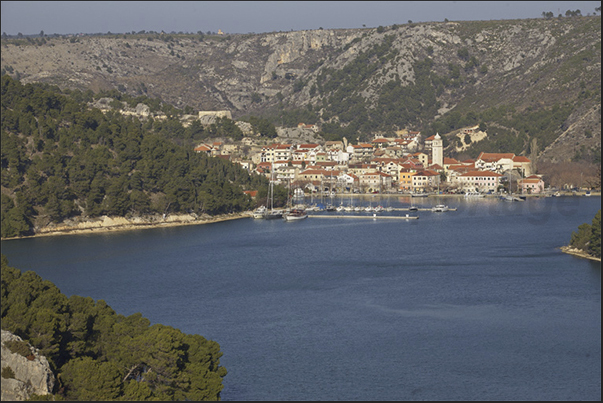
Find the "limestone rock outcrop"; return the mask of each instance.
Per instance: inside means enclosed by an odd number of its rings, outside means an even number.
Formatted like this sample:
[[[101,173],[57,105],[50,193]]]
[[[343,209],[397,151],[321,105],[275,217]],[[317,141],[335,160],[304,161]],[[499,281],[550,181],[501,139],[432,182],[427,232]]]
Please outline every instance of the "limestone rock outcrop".
[[[20,401],[28,399],[33,395],[44,395],[52,393],[55,383],[55,377],[45,356],[40,355],[37,349],[30,347],[31,353],[28,357],[12,352],[5,346],[5,342],[13,340],[22,341],[22,339],[8,331],[1,330],[1,364],[3,375],[1,385],[1,401]],[[5,378],[6,367],[9,367],[15,377]]]

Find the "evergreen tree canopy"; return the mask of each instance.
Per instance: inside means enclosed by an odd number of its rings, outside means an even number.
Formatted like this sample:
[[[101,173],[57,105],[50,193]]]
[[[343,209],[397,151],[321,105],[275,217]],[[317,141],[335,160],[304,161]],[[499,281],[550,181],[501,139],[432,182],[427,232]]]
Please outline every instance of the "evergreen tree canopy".
[[[48,359],[52,369],[60,383],[57,387],[63,397],[69,400],[219,400],[226,369],[220,365],[219,359],[222,355],[219,345],[198,335],[187,335],[171,327],[158,324],[153,325],[139,313],[127,317],[115,313],[104,301],[76,296],[68,298],[50,281],[44,280],[32,271],[22,272],[9,266],[6,257],[2,254],[1,271],[1,328],[19,336],[38,349]]]
[[[1,157],[2,186],[9,191],[2,194],[2,238],[31,234],[35,220],[57,222],[80,215],[91,218],[104,215],[123,216],[171,213],[221,214],[248,210],[254,207],[250,198],[243,191],[267,187],[267,179],[251,175],[238,164],[194,152],[192,148],[176,144],[189,135],[176,118],[141,123],[137,118],[110,111],[104,114],[98,109],[90,108],[82,99],[87,98],[78,92],[61,92],[58,88],[37,84],[23,84],[7,75],[1,77],[2,86]],[[233,137],[241,136],[240,130],[232,121],[222,119],[217,128]],[[199,132],[200,127],[191,125],[188,129]]]

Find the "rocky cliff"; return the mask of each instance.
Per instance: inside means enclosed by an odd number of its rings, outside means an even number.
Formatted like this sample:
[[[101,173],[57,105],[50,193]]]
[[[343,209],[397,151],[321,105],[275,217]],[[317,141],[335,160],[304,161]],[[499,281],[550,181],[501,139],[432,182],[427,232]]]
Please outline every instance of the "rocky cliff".
[[[5,345],[6,342],[15,341],[23,342],[21,338],[7,331],[1,330],[1,364],[2,368],[1,401],[20,401],[29,399],[33,395],[44,395],[52,393],[55,382],[55,377],[51,370],[47,359],[39,354],[37,349],[30,347],[31,354],[26,357],[21,354],[11,352]]]
[[[319,123],[340,122],[346,126],[346,115],[357,114],[353,106],[369,112],[385,102],[384,91],[395,86],[410,88],[423,79],[418,72],[418,62],[428,59],[432,62],[430,69],[439,83],[433,84],[437,107],[432,111],[424,104],[424,115],[420,119],[415,112],[405,120],[393,119],[392,130],[404,126],[422,130],[429,122],[456,112],[462,114],[482,112],[490,108],[507,108],[518,113],[569,104],[572,110],[553,134],[556,140],[538,144],[540,154],[549,159],[566,158],[576,152],[576,147],[600,147],[600,85],[601,79],[600,16],[588,17],[496,21],[475,21],[407,24],[367,29],[321,30],[238,35],[159,34],[155,33],[46,38],[43,43],[38,39],[2,40],[2,70],[26,82],[47,82],[65,88],[85,90],[116,89],[134,95],[139,94],[157,97],[180,108],[188,106],[196,110],[230,110],[234,118],[246,115],[278,115],[283,109],[306,108],[319,116]],[[352,82],[353,90],[333,96],[337,89]],[[343,81],[334,82],[337,71],[346,73]],[[370,71],[361,69],[362,65],[372,65]]]

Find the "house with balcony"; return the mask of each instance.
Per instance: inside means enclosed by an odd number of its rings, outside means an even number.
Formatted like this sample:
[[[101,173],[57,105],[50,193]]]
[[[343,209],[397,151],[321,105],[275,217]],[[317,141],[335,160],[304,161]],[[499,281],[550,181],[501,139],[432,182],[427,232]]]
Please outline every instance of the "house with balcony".
[[[287,183],[295,181],[297,179],[299,171],[299,167],[288,164],[283,165],[279,165],[277,168],[275,164],[275,177],[278,183]]]
[[[293,146],[290,144],[279,144],[274,147],[274,156],[275,160],[289,160],[292,158],[292,154]]]

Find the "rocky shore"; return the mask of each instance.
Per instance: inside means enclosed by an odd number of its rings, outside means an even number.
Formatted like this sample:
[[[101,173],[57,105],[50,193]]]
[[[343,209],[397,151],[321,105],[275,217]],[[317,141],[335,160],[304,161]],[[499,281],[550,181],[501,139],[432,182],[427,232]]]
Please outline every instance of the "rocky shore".
[[[149,216],[128,218],[103,216],[95,219],[87,220],[67,220],[58,224],[50,224],[46,226],[34,229],[35,234],[31,236],[15,238],[2,238],[2,240],[17,239],[46,236],[51,236],[73,234],[84,234],[110,232],[175,226],[186,225],[195,225],[212,223],[251,217],[251,212],[244,212],[212,216],[208,215],[184,214],[180,215],[172,214],[165,216]]]
[[[601,262],[601,258],[599,258],[592,256],[580,249],[574,248],[568,245],[569,246],[564,246],[560,248],[562,252],[579,257]]]

